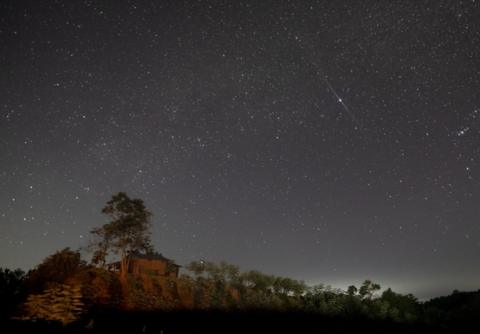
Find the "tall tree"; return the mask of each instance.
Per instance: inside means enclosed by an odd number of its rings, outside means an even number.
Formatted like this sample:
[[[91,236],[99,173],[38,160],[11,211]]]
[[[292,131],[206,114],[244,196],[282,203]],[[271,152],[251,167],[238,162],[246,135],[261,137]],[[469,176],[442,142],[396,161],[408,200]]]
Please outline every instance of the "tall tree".
[[[143,252],[147,253],[153,251],[151,244],[150,231],[151,225],[150,220],[153,214],[147,210],[142,199],[130,199],[127,194],[122,191],[112,196],[111,200],[109,200],[101,212],[111,217],[111,221],[98,228],[91,229],[91,233],[97,238],[91,243],[94,253],[92,261],[97,264],[104,263],[106,257],[110,251],[120,256],[120,273],[124,278],[128,270],[130,255],[137,252]]]

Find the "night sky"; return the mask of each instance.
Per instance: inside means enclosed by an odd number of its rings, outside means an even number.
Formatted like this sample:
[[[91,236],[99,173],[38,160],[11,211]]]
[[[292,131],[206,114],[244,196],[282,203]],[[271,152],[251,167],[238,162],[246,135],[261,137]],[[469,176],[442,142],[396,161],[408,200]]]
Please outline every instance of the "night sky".
[[[400,292],[413,292],[420,298],[480,287],[480,2],[475,0],[345,1],[92,1],[7,1],[0,3],[0,267],[30,269],[57,249],[86,247],[91,229],[109,221],[100,212],[111,195],[121,190],[144,201],[153,214],[153,239],[156,250],[184,265],[193,260],[227,261],[249,269],[340,287],[369,278]]]

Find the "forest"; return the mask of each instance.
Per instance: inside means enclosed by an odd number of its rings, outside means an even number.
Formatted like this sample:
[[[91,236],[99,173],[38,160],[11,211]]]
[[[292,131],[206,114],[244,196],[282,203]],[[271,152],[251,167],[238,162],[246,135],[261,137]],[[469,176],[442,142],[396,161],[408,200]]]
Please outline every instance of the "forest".
[[[400,294],[367,279],[359,287],[352,285],[343,290],[321,284],[310,286],[299,280],[266,274],[256,270],[241,270],[238,266],[224,262],[217,263],[201,260],[184,265],[179,275],[176,263],[164,257],[154,249],[150,236],[151,214],[140,199],[131,199],[126,193],[117,193],[105,206],[102,212],[110,218],[110,222],[91,231],[92,239],[87,250],[91,257],[87,262],[83,251],[64,248],[47,257],[33,269],[27,272],[0,267],[0,315],[3,326],[17,332],[47,331],[52,332],[104,333],[117,330],[133,333],[196,333],[297,332],[318,333],[327,330],[337,331],[364,330],[371,332],[423,333],[428,332],[479,332],[480,326],[476,318],[480,311],[480,290],[472,292],[455,291],[450,295],[421,302],[411,294]],[[132,271],[136,258],[146,259],[164,265],[163,273],[154,270]],[[117,266],[112,266],[112,260],[118,260]]]

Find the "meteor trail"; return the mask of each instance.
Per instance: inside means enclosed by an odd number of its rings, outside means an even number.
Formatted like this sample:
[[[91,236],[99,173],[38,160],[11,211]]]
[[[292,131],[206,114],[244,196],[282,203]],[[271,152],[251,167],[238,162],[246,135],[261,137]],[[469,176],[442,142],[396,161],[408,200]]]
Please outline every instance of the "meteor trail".
[[[303,39],[295,35],[295,39],[298,43],[299,47],[303,50],[306,57],[305,60],[313,66],[317,75],[323,76],[323,80],[328,87],[331,92],[333,93],[336,98],[338,103],[340,103],[345,111],[350,117],[352,121],[356,124],[356,129],[362,129],[362,126],[353,113],[343,100],[337,93],[329,81],[325,71],[323,71],[322,67],[318,65],[314,58],[312,57],[312,53],[305,48],[303,44]],[[313,41],[310,45],[314,45]],[[357,42],[359,47],[363,49]]]
[[[360,128],[361,128],[361,125],[340,96],[338,95],[336,91],[328,80],[328,79],[325,75],[324,79],[324,83],[325,82],[329,89],[333,94],[336,98],[338,103],[339,102],[342,106],[343,108],[348,114],[356,125]]]

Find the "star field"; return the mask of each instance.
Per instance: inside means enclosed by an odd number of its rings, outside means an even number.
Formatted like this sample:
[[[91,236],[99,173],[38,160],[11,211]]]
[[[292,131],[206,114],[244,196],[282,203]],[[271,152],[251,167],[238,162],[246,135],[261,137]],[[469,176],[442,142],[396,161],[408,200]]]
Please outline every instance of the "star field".
[[[194,259],[223,260],[266,272],[340,286],[369,278],[399,290],[427,297],[455,289],[478,289],[480,242],[480,93],[480,3],[476,1],[329,2],[309,1],[10,1],[0,3],[0,134],[0,266],[30,268],[59,248],[86,246],[90,229],[107,221],[99,211],[112,194],[121,191],[142,199],[154,214],[153,242],[158,250],[183,265]]]

